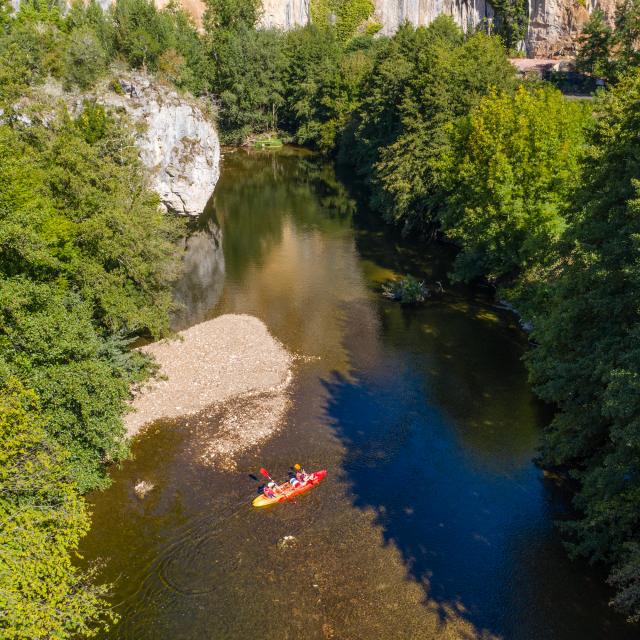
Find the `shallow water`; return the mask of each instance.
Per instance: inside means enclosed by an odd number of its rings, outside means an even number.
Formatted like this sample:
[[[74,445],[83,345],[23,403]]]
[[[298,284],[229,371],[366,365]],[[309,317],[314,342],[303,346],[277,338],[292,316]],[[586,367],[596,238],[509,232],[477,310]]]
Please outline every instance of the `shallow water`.
[[[238,459],[236,473],[224,472],[195,462],[201,434],[186,421],[155,424],[134,443],[135,459],[114,470],[112,488],[92,497],[94,525],[81,550],[88,561],[104,558],[103,578],[115,583],[112,600],[123,620],[107,637],[139,639],[302,638],[308,639],[491,638],[580,640],[637,638],[639,633],[608,608],[602,577],[566,557],[552,523],[565,512],[559,493],[532,463],[541,427],[549,416],[532,396],[520,358],[528,346],[513,317],[495,308],[487,292],[451,287],[445,279],[452,258],[447,248],[424,248],[402,240],[358,208],[329,165],[306,153],[286,149],[276,153],[227,155],[214,198],[186,242],[186,272],[175,293],[183,307],[173,318],[177,329],[226,312],[256,314],[287,347],[298,355],[289,413],[281,431],[258,450]],[[295,502],[267,510],[251,509],[250,502],[260,484],[255,475],[262,464],[281,477],[298,460],[309,469],[328,468],[329,476],[323,484]],[[418,308],[404,308],[379,296],[380,283],[395,273],[409,273],[445,284],[445,295]],[[143,479],[156,485],[143,501],[135,496],[134,484]],[[277,543],[288,534],[296,539],[285,549]]]

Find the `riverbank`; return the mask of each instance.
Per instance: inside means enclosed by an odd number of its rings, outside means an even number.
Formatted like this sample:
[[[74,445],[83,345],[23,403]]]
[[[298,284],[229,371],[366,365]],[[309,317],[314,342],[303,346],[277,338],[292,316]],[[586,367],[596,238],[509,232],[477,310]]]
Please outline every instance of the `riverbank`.
[[[218,426],[214,434],[209,428],[202,438],[199,454],[203,461],[225,467],[233,467],[233,456],[267,438],[277,429],[287,405],[286,391],[291,379],[291,354],[272,336],[262,321],[250,315],[227,314],[179,332],[174,339],[161,341],[142,347],[140,351],[154,357],[159,366],[158,375],[137,392],[131,404],[132,410],[125,419],[128,435],[133,436],[146,426],[158,420],[189,416],[188,424],[192,427],[214,421]]]

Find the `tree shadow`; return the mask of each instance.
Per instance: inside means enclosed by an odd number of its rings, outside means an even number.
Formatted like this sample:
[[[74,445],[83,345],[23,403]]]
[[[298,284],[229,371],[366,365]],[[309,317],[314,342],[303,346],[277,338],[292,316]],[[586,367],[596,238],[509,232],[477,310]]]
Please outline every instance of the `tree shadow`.
[[[354,506],[365,511],[373,508],[386,545],[392,545],[400,552],[409,578],[424,588],[424,605],[436,609],[443,625],[457,617],[473,627],[466,637],[515,639],[632,638],[634,631],[608,608],[602,583],[583,566],[569,561],[553,526],[553,502],[540,472],[517,446],[512,457],[507,447],[496,453],[490,464],[473,450],[474,443],[459,438],[460,426],[425,393],[425,378],[416,361],[404,367],[392,358],[384,370],[348,379],[336,373],[325,384],[327,393],[326,416],[345,450],[340,478],[349,486]]]

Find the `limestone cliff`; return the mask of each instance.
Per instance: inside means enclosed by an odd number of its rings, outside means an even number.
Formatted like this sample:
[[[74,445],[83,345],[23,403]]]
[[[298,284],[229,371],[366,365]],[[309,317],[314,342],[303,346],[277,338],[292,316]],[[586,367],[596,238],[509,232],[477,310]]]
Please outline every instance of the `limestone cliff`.
[[[275,28],[290,29],[296,26],[307,24],[310,20],[309,7],[309,0],[263,0],[263,11],[260,23],[260,26],[264,28]]]
[[[102,104],[126,111],[134,121],[144,125],[137,139],[141,159],[151,172],[153,186],[160,196],[163,206],[169,211],[184,215],[199,215],[203,210],[219,178],[220,164],[220,144],[215,126],[205,114],[203,107],[197,100],[179,95],[170,88],[152,83],[148,77],[142,74],[132,74],[118,80],[122,91],[97,91],[95,97]]]
[[[577,40],[591,13],[597,8],[602,9],[609,18],[613,17],[616,5],[616,0],[587,0],[583,3],[576,0],[529,0],[529,25],[526,43],[526,50],[528,55],[534,57],[545,57],[561,55],[571,55],[575,52]]]
[[[528,56],[543,57],[559,55],[569,55],[574,53],[578,36],[591,13],[597,8],[602,8],[610,18],[615,10],[616,0],[544,0],[529,0],[529,26],[524,45]],[[488,0],[374,0],[377,17],[383,26],[382,33],[392,34],[403,21],[407,20],[415,25],[427,25],[441,14],[450,15],[464,29],[477,25],[485,20],[493,20],[494,10]]]
[[[407,21],[415,25],[428,25],[437,17],[443,14],[452,16],[457,23],[466,30],[470,26],[474,26],[486,19],[491,19],[495,13],[489,3],[484,0],[374,0],[376,16],[378,20],[382,25],[382,34],[392,35],[403,22]]]
[[[524,45],[528,56],[543,57],[562,55],[572,55],[575,51],[577,39],[590,14],[597,8],[602,8],[610,18],[614,12],[617,0],[529,0],[529,28]],[[464,29],[475,26],[484,21],[492,21],[495,11],[488,0],[374,0],[376,17],[382,26],[382,34],[392,35],[405,20],[415,25],[428,25],[441,14],[450,15]],[[264,0],[261,26],[287,29],[309,22],[309,0]]]

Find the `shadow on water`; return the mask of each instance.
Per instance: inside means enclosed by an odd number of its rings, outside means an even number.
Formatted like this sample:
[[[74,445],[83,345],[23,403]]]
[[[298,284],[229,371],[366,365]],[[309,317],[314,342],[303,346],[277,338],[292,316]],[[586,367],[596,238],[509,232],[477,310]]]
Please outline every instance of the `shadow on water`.
[[[373,509],[386,545],[394,545],[402,555],[408,577],[423,586],[425,604],[436,605],[442,622],[457,616],[474,625],[475,637],[499,637],[517,640],[635,638],[638,632],[607,606],[607,593],[600,576],[568,558],[553,524],[563,504],[555,501],[554,488],[532,462],[541,428],[548,418],[548,410],[533,398],[521,358],[527,344],[514,319],[490,307],[487,301],[471,297],[465,289],[458,289],[446,300],[407,310],[387,300],[378,302],[383,350],[375,362],[357,365],[349,379],[337,372],[324,381],[327,394],[326,417],[346,451],[340,477],[350,488],[353,505],[363,511]],[[363,259],[398,269],[399,265],[378,243],[382,241],[369,231],[360,239],[359,248]],[[422,267],[408,259],[401,265],[418,273]],[[436,274],[440,265],[430,257],[431,267]]]

